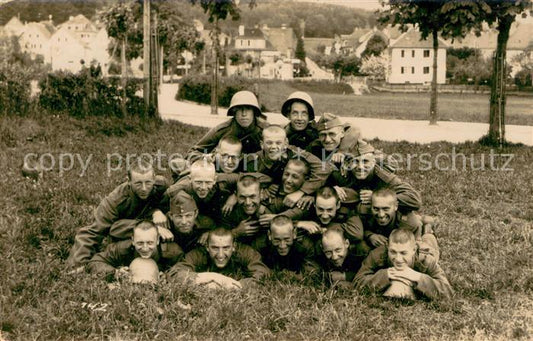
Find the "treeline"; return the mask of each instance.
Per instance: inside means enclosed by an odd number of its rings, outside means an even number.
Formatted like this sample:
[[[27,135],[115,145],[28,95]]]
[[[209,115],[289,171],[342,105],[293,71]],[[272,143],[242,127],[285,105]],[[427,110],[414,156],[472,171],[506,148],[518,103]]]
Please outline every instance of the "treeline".
[[[65,22],[71,16],[82,14],[90,19],[101,9],[110,4],[116,2],[112,0],[85,0],[81,1],[63,0],[16,0],[0,5],[0,25],[4,25],[14,16],[18,16],[22,22],[36,22],[48,20],[50,15],[52,15],[52,19],[55,25]]]
[[[239,21],[226,20],[219,23],[223,31],[236,33],[239,25],[243,24],[249,27],[266,24],[271,27],[280,27],[283,23],[299,32],[301,21],[305,20],[305,37],[325,37],[332,38],[337,34],[349,34],[357,27],[371,27],[377,24],[373,13],[359,9],[349,8],[344,6],[316,3],[310,3],[286,1],[265,1],[257,0],[255,5],[251,10],[246,3],[241,1],[241,17]],[[61,23],[68,20],[69,16],[82,14],[91,20],[97,12],[117,1],[109,0],[86,0],[82,1],[60,0],[17,0],[0,5],[0,25],[4,25],[14,16],[19,15],[22,22],[39,21],[48,20],[49,15],[52,15],[55,24]],[[188,18],[201,20],[209,28],[207,17],[199,5],[191,5],[190,0],[179,0],[168,3],[183,13],[187,13]]]

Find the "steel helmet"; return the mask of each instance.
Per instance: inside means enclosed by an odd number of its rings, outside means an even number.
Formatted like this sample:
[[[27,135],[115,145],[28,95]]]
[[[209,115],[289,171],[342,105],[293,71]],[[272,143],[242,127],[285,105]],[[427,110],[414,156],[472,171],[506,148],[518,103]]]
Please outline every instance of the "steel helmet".
[[[235,116],[235,109],[240,106],[248,106],[253,108],[255,116],[258,116],[266,119],[265,115],[263,115],[259,106],[258,101],[254,93],[250,91],[239,91],[233,95],[232,100],[231,98],[230,106],[227,111],[227,116]]]
[[[297,102],[302,102],[306,104],[308,109],[309,120],[311,121],[315,119],[314,110],[314,106],[312,98],[305,92],[300,91],[296,91],[289,95],[286,101],[283,103],[281,111],[284,116],[288,117],[290,113],[292,103]]]

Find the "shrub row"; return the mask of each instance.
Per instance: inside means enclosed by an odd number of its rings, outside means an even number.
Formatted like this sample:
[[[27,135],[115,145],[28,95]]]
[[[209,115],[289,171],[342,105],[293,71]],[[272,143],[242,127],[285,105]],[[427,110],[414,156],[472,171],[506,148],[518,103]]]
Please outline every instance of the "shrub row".
[[[181,79],[179,89],[175,98],[178,100],[187,100],[205,104],[210,104],[211,100],[211,91],[212,77],[208,75],[194,76],[187,76]],[[237,92],[243,90],[253,90],[255,81],[244,77],[222,77],[219,79],[218,96],[218,105],[225,107],[229,106],[232,96]]]
[[[75,75],[69,72],[50,73],[39,84],[40,88],[39,103],[42,108],[55,113],[67,113],[74,117],[97,116],[108,116],[123,117],[125,112],[130,115],[144,115],[144,105],[142,99],[134,95],[141,84],[135,80],[129,81],[126,87],[126,103],[123,103],[123,91],[118,78],[103,78],[100,67],[85,68]]]

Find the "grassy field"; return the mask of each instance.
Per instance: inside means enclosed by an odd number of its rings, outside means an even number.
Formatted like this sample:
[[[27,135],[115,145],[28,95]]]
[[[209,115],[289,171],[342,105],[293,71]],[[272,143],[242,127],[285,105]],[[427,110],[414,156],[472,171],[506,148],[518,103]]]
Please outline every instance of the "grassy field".
[[[439,216],[443,222],[438,234],[442,252],[441,264],[456,292],[452,300],[440,302],[399,303],[372,296],[362,296],[352,291],[304,285],[292,277],[283,275],[272,277],[259,286],[238,292],[210,292],[175,284],[163,284],[155,287],[108,283],[87,274],[72,277],[64,273],[64,263],[77,228],[90,222],[92,211],[103,197],[125,178],[125,170],[106,173],[107,153],[158,153],[183,152],[206,131],[181,124],[95,118],[77,120],[66,117],[34,117],[30,118],[1,118],[0,123],[0,190],[3,195],[0,216],[0,275],[0,340],[96,340],[245,339],[258,340],[289,339],[326,340],[342,339],[373,340],[500,340],[533,338],[533,230],[533,204],[530,191],[533,187],[532,148],[514,146],[495,153],[515,154],[509,166],[513,171],[480,170],[426,171],[417,170],[422,164],[416,159],[411,162],[411,170],[403,170],[399,173],[423,193],[425,213]],[[438,143],[427,145],[373,141],[375,145],[390,153],[429,153],[432,159],[440,153],[464,153],[479,166],[483,154],[488,168],[490,149],[474,143],[457,145]],[[48,167],[53,156],[56,165],[37,183],[22,177],[20,170],[26,153],[51,154],[44,159]],[[60,172],[58,161],[62,152],[76,155],[72,170]],[[92,154],[85,176],[78,160],[86,162]],[[497,158],[493,166],[502,166],[503,158]]]
[[[260,84],[260,101],[270,111],[279,112],[283,102],[291,92],[298,90],[304,90],[309,92],[313,99],[318,113],[331,112],[342,116],[393,119],[427,120],[429,109],[429,93],[423,93],[416,94],[384,93],[374,92],[360,96],[340,94],[325,93],[317,89],[312,91],[306,87],[301,89],[296,82],[289,83],[283,82],[266,82]],[[473,94],[439,94],[438,100],[439,120],[446,121],[478,122],[489,123],[489,95]],[[506,108],[506,124],[521,125],[533,125],[533,96],[508,96]]]

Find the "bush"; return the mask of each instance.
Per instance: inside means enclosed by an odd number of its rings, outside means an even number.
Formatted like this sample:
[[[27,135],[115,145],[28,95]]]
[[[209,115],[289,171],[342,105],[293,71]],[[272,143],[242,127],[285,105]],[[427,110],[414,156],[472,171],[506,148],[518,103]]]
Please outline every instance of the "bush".
[[[27,114],[30,108],[31,101],[31,88],[30,84],[31,78],[31,72],[28,72],[28,69],[19,64],[4,65],[0,66],[0,116],[15,115],[21,116]]]
[[[78,74],[73,74],[69,72],[57,72],[48,74],[46,78],[39,84],[41,91],[39,98],[39,103],[43,109],[56,113],[66,113],[74,117],[97,116],[112,116],[121,117],[124,115],[123,106],[123,95],[119,78],[103,78],[100,67],[91,67],[82,69]],[[135,94],[140,84],[137,80],[129,80],[126,89],[126,96],[125,111],[130,115],[144,115],[144,105],[142,99],[138,98]]]
[[[175,98],[178,100],[187,100],[205,104],[210,104],[211,100],[211,91],[212,77],[209,75],[195,75],[193,76],[185,76],[180,82],[180,86]],[[218,100],[218,106],[228,107],[232,97],[237,91],[248,90],[253,89],[254,81],[243,77],[219,77]]]
[[[334,82],[325,80],[321,80],[301,81],[296,80],[289,82],[290,86],[300,91],[311,92],[332,94],[336,94],[353,93],[353,89],[347,83],[339,82]]]

